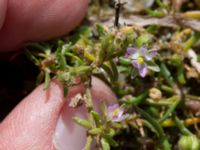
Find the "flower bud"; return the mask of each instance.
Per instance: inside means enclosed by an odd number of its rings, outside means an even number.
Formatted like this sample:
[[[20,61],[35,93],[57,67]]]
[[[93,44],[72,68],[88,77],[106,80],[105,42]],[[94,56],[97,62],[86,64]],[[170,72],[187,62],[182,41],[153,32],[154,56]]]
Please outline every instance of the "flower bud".
[[[200,148],[200,143],[198,137],[194,135],[190,135],[192,136],[182,136],[179,141],[178,144],[180,150],[199,150]]]

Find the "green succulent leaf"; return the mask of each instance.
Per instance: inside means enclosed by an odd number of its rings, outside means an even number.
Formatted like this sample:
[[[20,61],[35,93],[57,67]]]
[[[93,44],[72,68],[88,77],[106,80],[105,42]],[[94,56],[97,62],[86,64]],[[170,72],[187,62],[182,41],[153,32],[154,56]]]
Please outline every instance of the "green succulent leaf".
[[[98,112],[95,111],[91,111],[91,113],[94,119],[97,126],[99,127],[101,124],[101,118]]]
[[[160,67],[155,63],[151,61],[149,62],[147,62],[148,69],[151,70],[155,72],[160,72]]]
[[[117,147],[119,144],[113,139],[114,138],[109,135],[104,135],[104,137],[109,144],[110,145],[114,147]]]
[[[98,135],[102,133],[102,129],[100,128],[94,128],[88,131],[88,132],[93,135]]]
[[[77,117],[74,117],[73,119],[76,123],[85,128],[90,129],[92,128],[92,126],[90,122],[88,120]]]
[[[110,150],[110,146],[108,142],[105,138],[102,138],[101,141],[101,143],[103,150]]]

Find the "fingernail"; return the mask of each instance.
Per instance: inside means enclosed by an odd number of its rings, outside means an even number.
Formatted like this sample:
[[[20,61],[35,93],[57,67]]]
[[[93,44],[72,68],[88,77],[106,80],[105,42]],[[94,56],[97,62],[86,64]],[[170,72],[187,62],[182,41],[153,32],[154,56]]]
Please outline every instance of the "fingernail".
[[[69,95],[71,96],[67,96],[66,104],[64,106],[62,110],[58,120],[53,138],[53,143],[56,149],[61,150],[80,150],[84,148],[86,142],[87,130],[80,126],[74,123],[73,118],[74,117],[86,118],[87,114],[86,110],[85,105],[75,108],[70,107],[69,104],[71,97],[75,96],[79,92],[71,94]],[[102,100],[106,100],[109,104],[114,103],[116,102],[116,98],[115,96],[109,88],[101,81],[99,79],[93,78],[92,81],[92,96],[94,104],[95,110],[99,112],[99,106]],[[82,89],[78,92],[83,91]]]
[[[74,123],[73,118],[73,117],[77,116],[83,118],[85,118],[86,117],[85,108],[82,106],[78,108],[72,108],[68,106],[68,102],[67,102],[62,111],[57,123],[56,128],[53,139],[53,143],[56,149],[61,150],[80,150],[83,148],[86,141],[86,129],[83,128]]]

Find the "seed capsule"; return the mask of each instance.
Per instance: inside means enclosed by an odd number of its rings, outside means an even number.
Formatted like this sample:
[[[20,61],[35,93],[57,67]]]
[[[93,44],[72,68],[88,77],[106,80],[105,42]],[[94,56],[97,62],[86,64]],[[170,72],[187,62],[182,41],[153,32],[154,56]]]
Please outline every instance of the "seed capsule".
[[[200,148],[200,143],[198,137],[194,135],[190,135],[192,136],[182,136],[179,141],[178,143],[179,149],[180,150],[199,150]]]

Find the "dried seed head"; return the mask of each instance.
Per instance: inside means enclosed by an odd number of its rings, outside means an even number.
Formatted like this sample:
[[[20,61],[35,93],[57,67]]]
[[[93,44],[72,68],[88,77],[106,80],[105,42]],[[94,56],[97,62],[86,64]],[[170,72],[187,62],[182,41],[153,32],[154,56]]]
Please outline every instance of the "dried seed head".
[[[82,105],[84,101],[84,100],[83,96],[79,93],[77,94],[73,97],[72,96],[71,100],[69,104],[69,107],[76,108]]]
[[[160,90],[156,88],[151,88],[149,91],[149,95],[151,99],[152,97],[152,99],[157,101],[161,100],[162,96],[162,94]]]

